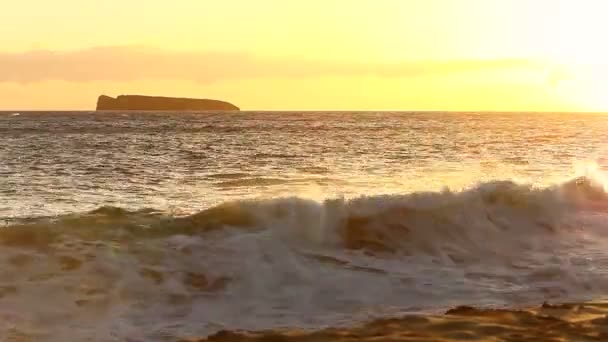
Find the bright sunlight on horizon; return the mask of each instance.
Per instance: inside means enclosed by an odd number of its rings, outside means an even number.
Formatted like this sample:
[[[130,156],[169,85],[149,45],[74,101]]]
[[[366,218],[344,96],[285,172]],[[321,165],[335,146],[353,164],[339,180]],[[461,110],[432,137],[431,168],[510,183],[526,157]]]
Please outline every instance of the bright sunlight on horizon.
[[[418,110],[569,111],[608,111],[608,49],[601,36],[608,31],[608,2],[596,0],[314,0],[296,2],[279,0],[174,1],[140,0],[128,1],[24,0],[5,4],[0,15],[0,26],[5,33],[0,39],[0,110],[93,110],[98,95],[140,94],[221,99],[231,102],[246,110]]]

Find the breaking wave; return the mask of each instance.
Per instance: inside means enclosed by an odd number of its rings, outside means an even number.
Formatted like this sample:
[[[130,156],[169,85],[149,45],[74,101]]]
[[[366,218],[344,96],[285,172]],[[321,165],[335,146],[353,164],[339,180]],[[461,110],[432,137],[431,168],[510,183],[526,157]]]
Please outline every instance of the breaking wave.
[[[602,183],[586,176],[556,186],[541,188],[508,181],[487,182],[461,192],[449,191],[335,199],[318,202],[297,197],[229,202],[186,216],[177,217],[151,209],[132,211],[115,207],[102,207],[90,212],[43,218],[25,218],[8,221],[0,231],[0,270],[4,276],[0,283],[0,340],[20,337],[49,340],[83,340],[93,335],[101,340],[164,340],[169,337],[209,334],[226,327],[248,329],[286,326],[315,327],[383,315],[437,310],[457,304],[476,303],[493,306],[535,303],[544,298],[577,298],[604,294],[608,288],[605,251],[608,195]]]
[[[132,211],[117,207],[105,206],[89,212],[54,217],[7,219],[0,234],[0,241],[3,245],[24,247],[45,244],[67,237],[86,239],[117,240],[126,241],[139,238],[157,238],[175,235],[197,235],[222,229],[257,230],[275,229],[314,244],[383,252],[403,252],[416,246],[412,239],[420,241],[425,237],[437,242],[444,238],[460,240],[465,236],[472,242],[482,234],[515,235],[519,232],[530,234],[547,234],[573,228],[562,221],[564,217],[582,211],[604,212],[608,210],[608,194],[604,190],[604,185],[590,178],[580,177],[558,186],[541,188],[504,181],[485,183],[461,192],[448,191],[362,197],[351,199],[333,199],[320,202],[295,197],[260,200],[248,200],[228,202],[188,216],[174,217],[153,209]]]

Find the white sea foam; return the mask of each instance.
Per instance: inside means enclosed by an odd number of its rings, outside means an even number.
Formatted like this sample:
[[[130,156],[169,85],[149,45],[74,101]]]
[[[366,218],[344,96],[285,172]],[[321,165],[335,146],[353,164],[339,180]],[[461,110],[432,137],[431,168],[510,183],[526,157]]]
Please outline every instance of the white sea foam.
[[[84,340],[122,341],[126,339],[160,341],[176,337],[205,335],[223,328],[263,329],[283,326],[312,327],[343,324],[375,317],[410,312],[429,312],[461,304],[500,306],[523,305],[548,300],[583,299],[607,293],[608,285],[606,262],[608,197],[599,179],[581,177],[557,186],[539,188],[507,181],[484,183],[463,192],[432,192],[339,199],[319,202],[297,198],[229,202],[186,217],[171,217],[152,210],[130,211],[106,206],[89,213],[13,221],[0,232],[0,270],[4,276],[0,285],[0,340],[23,336],[47,341]]]

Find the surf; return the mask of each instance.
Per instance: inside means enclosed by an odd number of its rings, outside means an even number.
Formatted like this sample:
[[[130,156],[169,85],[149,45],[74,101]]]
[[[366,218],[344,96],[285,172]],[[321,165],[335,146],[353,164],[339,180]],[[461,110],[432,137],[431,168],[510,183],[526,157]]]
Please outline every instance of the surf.
[[[505,232],[519,230],[549,234],[566,228],[559,221],[570,213],[585,212],[605,212],[608,208],[608,197],[603,184],[592,178],[579,177],[562,184],[546,187],[539,187],[507,181],[486,182],[462,191],[420,192],[415,193],[356,197],[351,199],[340,198],[317,201],[296,197],[231,201],[185,216],[173,216],[157,209],[130,210],[118,207],[104,206],[86,213],[78,213],[48,217],[6,218],[1,237],[6,242],[12,234],[19,235],[26,231],[55,235],[93,236],[104,239],[119,234],[125,238],[163,237],[182,234],[195,235],[223,229],[256,230],[272,229],[285,231],[306,240],[320,244],[349,247],[351,239],[358,238],[365,240],[366,234],[376,234],[377,242],[396,243],[414,235],[430,234],[431,231],[448,236],[451,231],[463,234],[490,231]],[[388,236],[392,230],[395,236]]]
[[[317,201],[297,197],[230,201],[189,215],[177,216],[155,209],[130,210],[106,206],[87,212],[56,216],[10,219],[0,230],[0,270],[5,275],[0,286],[0,331],[7,331],[9,325],[40,333],[34,338],[85,338],[93,327],[105,326],[99,338],[125,337],[158,340],[177,332],[205,336],[226,327],[233,329],[255,329],[288,326],[311,328],[409,313],[431,312],[470,302],[492,307],[537,303],[540,298],[581,299],[608,291],[604,265],[608,258],[605,252],[608,195],[600,181],[587,176],[552,186],[540,187],[508,181],[486,182],[462,191],[421,192]],[[68,318],[76,328],[58,328],[52,317]],[[35,305],[44,299],[46,306]]]

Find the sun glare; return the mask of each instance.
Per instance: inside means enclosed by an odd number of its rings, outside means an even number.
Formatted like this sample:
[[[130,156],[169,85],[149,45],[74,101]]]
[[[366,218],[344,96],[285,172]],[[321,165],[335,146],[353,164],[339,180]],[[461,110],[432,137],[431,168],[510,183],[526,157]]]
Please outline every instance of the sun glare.
[[[583,110],[590,110],[603,111],[608,110],[608,97],[605,92],[608,88],[608,46],[604,41],[604,35],[608,30],[608,21],[605,20],[605,16],[608,11],[608,2],[599,0],[575,1],[561,0],[558,4],[556,18],[547,18],[547,22],[557,19],[555,32],[549,38],[549,57],[556,65],[556,72],[552,78],[551,83],[579,103]]]

